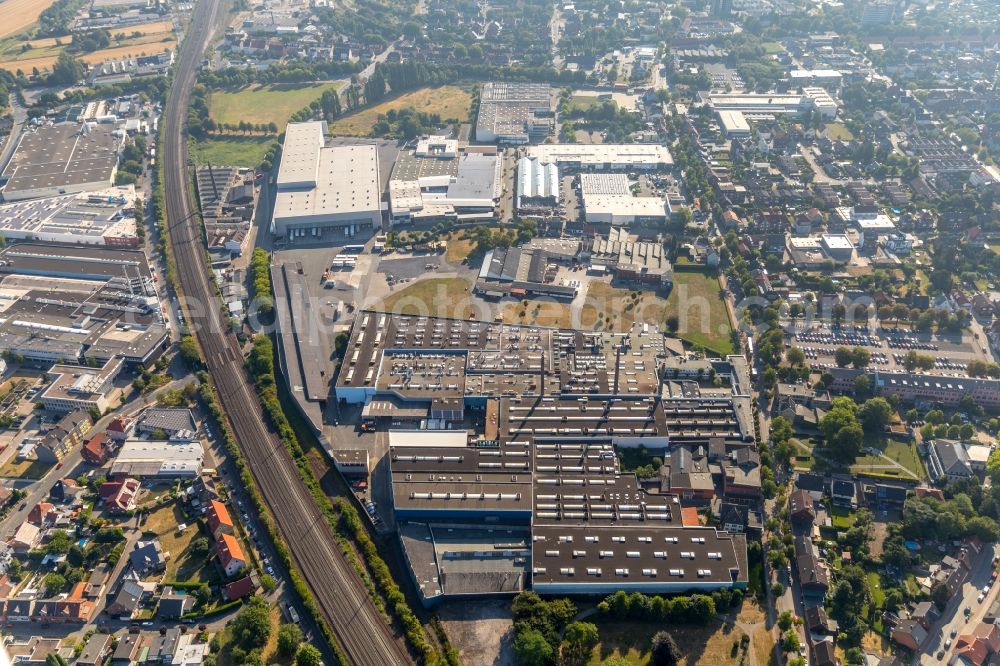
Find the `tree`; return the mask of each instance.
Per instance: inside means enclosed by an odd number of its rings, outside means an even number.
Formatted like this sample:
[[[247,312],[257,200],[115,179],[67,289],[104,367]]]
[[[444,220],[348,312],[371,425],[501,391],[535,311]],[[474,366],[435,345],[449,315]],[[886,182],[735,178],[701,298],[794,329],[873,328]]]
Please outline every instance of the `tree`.
[[[835,356],[835,362],[838,367],[846,367],[852,363],[853,359],[852,349],[842,346],[836,348],[834,356]]]
[[[659,631],[652,637],[650,666],[675,666],[679,663],[680,657],[680,652],[671,634],[666,631]]]
[[[56,85],[63,85],[67,86],[75,84],[83,78],[85,73],[82,61],[78,60],[69,53],[64,50],[58,57],[48,77],[49,84]]]
[[[861,398],[865,398],[871,394],[871,380],[866,374],[860,374],[853,380],[853,389],[856,397]]]
[[[855,346],[851,351],[851,363],[857,370],[869,366],[871,354],[869,350],[863,347]]]
[[[569,661],[575,663],[582,663],[586,661],[594,647],[599,641],[599,634],[596,625],[586,622],[574,622],[567,625],[564,631],[562,646],[564,661]]]
[[[795,347],[791,347],[786,353],[786,358],[789,364],[794,365],[802,365],[805,360],[805,355],[801,348]]]
[[[197,366],[200,362],[200,351],[196,340],[193,335],[184,335],[179,344],[178,351],[182,360],[190,366]]]
[[[318,648],[310,644],[306,643],[301,645],[295,656],[295,666],[319,666],[322,662],[322,655]]]
[[[798,651],[800,644],[799,638],[797,633],[794,629],[790,629],[783,634],[782,643],[781,643],[783,651],[790,653],[794,653]]]
[[[277,640],[277,649],[280,654],[287,658],[291,658],[295,656],[303,639],[303,635],[301,630],[297,624],[282,624],[279,629]]]
[[[255,596],[250,599],[233,621],[231,625],[234,638],[242,646],[249,649],[263,647],[269,639],[271,632],[271,624],[267,604],[263,597]]]
[[[554,661],[554,649],[539,630],[531,628],[526,628],[518,632],[513,644],[514,653],[518,662],[527,666],[547,666]]]
[[[858,410],[858,417],[862,425],[865,432],[870,434],[882,432],[885,427],[889,422],[893,411],[888,402],[883,397],[876,397],[865,401]]]
[[[56,653],[50,653],[46,658],[45,662],[46,666],[68,666],[68,663],[66,659],[60,655]]]
[[[49,573],[44,577],[43,582],[47,596],[55,596],[66,590],[68,584],[65,577],[57,573]]]
[[[792,628],[794,620],[794,615],[789,609],[780,614],[777,621],[778,625],[782,632],[787,631]]]
[[[936,582],[931,589],[931,598],[939,610],[944,610],[946,607],[951,597],[951,594],[947,586],[942,582]]]

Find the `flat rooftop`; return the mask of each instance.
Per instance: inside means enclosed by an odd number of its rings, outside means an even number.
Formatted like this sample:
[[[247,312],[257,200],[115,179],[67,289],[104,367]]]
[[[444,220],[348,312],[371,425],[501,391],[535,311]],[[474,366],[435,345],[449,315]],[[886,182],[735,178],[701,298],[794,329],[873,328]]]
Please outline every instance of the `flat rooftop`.
[[[134,186],[128,185],[86,193],[27,200],[0,205],[0,232],[9,237],[34,237],[52,241],[62,238],[70,242],[83,236],[89,239],[114,238],[136,238],[136,222],[134,216],[136,194]]]
[[[105,124],[59,124],[39,127],[22,135],[14,154],[3,175],[8,181],[2,192],[5,198],[14,198],[21,192],[49,188],[69,187],[91,183],[106,182],[109,186],[117,165],[118,154],[123,144],[123,135],[115,136],[115,125]]]
[[[655,144],[637,144],[541,144],[527,148],[527,157],[536,158],[541,162],[561,164],[567,163],[577,164],[584,167],[615,166],[625,167],[630,166],[643,166],[649,168],[670,166],[673,162],[669,151],[666,147]]]

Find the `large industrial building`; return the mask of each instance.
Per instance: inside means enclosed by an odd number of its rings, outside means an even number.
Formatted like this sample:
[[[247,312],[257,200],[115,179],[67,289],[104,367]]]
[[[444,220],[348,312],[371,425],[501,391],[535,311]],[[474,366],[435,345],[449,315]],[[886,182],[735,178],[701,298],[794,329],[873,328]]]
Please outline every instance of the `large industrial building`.
[[[778,94],[772,93],[733,93],[699,92],[700,102],[707,105],[715,112],[729,111],[741,113],[745,119],[769,119],[781,115],[799,115],[813,110],[825,119],[832,120],[837,116],[838,104],[827,91],[819,87],[804,87],[801,93]],[[727,122],[735,128],[739,123],[738,116],[730,114]]]
[[[143,251],[70,245],[21,243],[0,250],[0,348],[34,363],[71,362],[102,365],[115,358],[132,365],[148,365],[162,353],[169,341],[149,267]]]
[[[124,142],[124,133],[113,125],[88,123],[80,124],[66,123],[38,127],[23,134],[7,167],[0,178],[5,183],[1,192],[3,201],[13,201],[103,190],[113,185],[118,163],[118,158]]]
[[[9,241],[28,240],[103,245],[117,247],[139,247],[134,211],[136,195],[134,186],[128,185],[85,193],[21,201],[0,205],[0,234]]]
[[[638,223],[665,223],[669,218],[671,213],[669,203],[660,197],[642,196],[633,196],[631,188],[631,182],[625,173],[585,173],[580,175],[580,186],[586,222],[592,224],[626,226]]]
[[[552,163],[558,165],[560,170],[575,171],[630,171],[635,170],[652,171],[670,168],[674,163],[667,147],[656,144],[637,144],[544,144],[526,148],[526,156],[545,164]]]
[[[613,227],[606,236],[595,236],[591,245],[590,260],[592,266],[601,266],[613,272],[617,278],[651,285],[655,287],[670,287],[673,281],[673,270],[661,241],[644,241],[630,235],[626,229]]]
[[[553,92],[549,84],[514,82],[486,82],[480,92],[479,108],[475,131],[475,139],[480,142],[519,145],[543,141],[549,134],[553,126]]]
[[[460,152],[456,141],[440,137],[429,137],[420,141],[414,150],[400,153],[393,168],[389,183],[389,201],[392,224],[400,224],[421,221],[450,220],[468,221],[493,217],[501,195],[501,159],[496,153]]]
[[[271,230],[274,235],[287,238],[291,242],[321,242],[325,240],[341,240],[359,235],[370,235],[381,227],[381,194],[377,146],[368,144],[325,146],[326,125],[325,120],[287,124],[278,175],[276,181],[277,196],[274,203]]]
[[[355,320],[335,388],[337,400],[363,405],[364,422],[388,432],[391,499],[404,554],[425,605],[448,598],[515,593],[528,587],[550,594],[605,594],[619,589],[663,593],[747,587],[746,537],[685,521],[678,487],[658,478],[644,481],[621,469],[616,448],[641,446],[680,458],[690,449],[709,450],[721,460],[719,470],[738,470],[736,460],[755,456],[748,366],[741,356],[705,361],[722,383],[700,383],[686,372],[665,380],[667,359],[686,370],[685,359],[674,357],[676,346],[654,327],[639,324],[627,333],[592,332],[362,311]]]
[[[517,209],[544,207],[551,207],[559,204],[560,197],[560,183],[558,166],[554,163],[543,163],[534,158],[520,157],[517,166],[517,182],[516,205]]]

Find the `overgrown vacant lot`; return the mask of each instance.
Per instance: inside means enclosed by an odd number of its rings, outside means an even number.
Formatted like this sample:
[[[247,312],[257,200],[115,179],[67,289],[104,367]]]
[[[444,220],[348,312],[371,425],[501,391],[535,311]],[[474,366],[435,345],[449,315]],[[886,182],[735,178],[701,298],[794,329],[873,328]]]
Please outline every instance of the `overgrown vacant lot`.
[[[330,132],[335,135],[369,136],[380,115],[385,115],[391,110],[410,108],[418,112],[437,114],[444,120],[453,119],[463,123],[468,120],[471,102],[471,94],[462,88],[451,85],[433,88],[424,88],[404,94],[374,106],[340,118],[331,125]]]
[[[320,97],[327,90],[339,90],[346,84],[341,81],[305,84],[276,84],[262,85],[254,84],[235,89],[212,92],[210,102],[210,116],[218,123],[238,124],[241,120],[256,124],[266,124],[274,122],[282,132],[290,116]]]

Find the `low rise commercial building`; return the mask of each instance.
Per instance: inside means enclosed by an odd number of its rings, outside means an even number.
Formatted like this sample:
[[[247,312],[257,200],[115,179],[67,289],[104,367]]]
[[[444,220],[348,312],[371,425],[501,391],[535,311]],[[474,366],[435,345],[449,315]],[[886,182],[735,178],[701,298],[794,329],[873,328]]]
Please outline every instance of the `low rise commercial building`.
[[[115,381],[125,364],[121,358],[109,359],[102,368],[59,364],[54,365],[47,373],[53,380],[41,395],[41,402],[47,411],[63,413],[79,410],[95,410],[102,415],[110,406],[108,399],[109,393],[113,390]]]
[[[487,82],[481,87],[478,114],[475,127],[475,138],[477,142],[519,145],[545,140],[553,127],[553,92],[549,84],[516,82]]]
[[[196,440],[166,441],[129,440],[124,443],[111,466],[110,473],[112,477],[160,478],[195,477],[201,473],[204,459],[204,450],[201,442]]]
[[[558,144],[554,143],[528,147],[525,152],[526,156],[543,164],[557,164],[560,170],[571,172],[578,171],[653,171],[667,169],[674,164],[668,148],[658,144]]]

